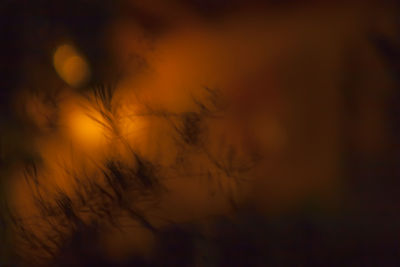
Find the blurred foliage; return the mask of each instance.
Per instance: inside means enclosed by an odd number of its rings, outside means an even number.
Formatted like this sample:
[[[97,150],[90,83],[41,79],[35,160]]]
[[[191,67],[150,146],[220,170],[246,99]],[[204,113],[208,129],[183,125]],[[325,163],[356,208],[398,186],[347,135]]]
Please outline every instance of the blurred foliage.
[[[340,160],[345,173],[340,206],[329,209],[322,205],[323,196],[313,195],[285,213],[269,214],[237,203],[232,195],[228,194],[234,215],[229,218],[213,218],[205,231],[202,220],[186,223],[171,223],[169,228],[157,228],[136,203],[144,199],[154,204],[162,187],[160,181],[163,175],[171,173],[132,149],[121,133],[118,122],[119,118],[113,103],[115,77],[119,78],[122,66],[113,56],[107,41],[109,24],[117,19],[127,19],[141,26],[151,39],[163,34],[173,27],[175,13],[159,1],[146,7],[146,1],[77,0],[59,0],[15,1],[9,0],[0,3],[0,52],[2,83],[0,91],[0,185],[2,215],[7,214],[9,219],[0,218],[0,240],[12,239],[0,244],[0,265],[14,257],[17,252],[30,263],[32,250],[45,251],[41,256],[53,259],[52,266],[67,264],[86,266],[102,265],[175,266],[293,266],[293,264],[305,266],[397,266],[400,261],[398,257],[400,216],[397,211],[399,205],[400,145],[400,28],[397,21],[395,35],[388,36],[378,31],[369,33],[369,42],[366,51],[372,55],[368,60],[360,59],[355,48],[349,48],[343,72],[345,77],[336,85],[344,96],[342,133],[344,151]],[[66,168],[70,178],[76,182],[75,196],[60,190],[49,201],[45,186],[37,182],[36,166],[42,163],[33,143],[34,137],[40,134],[46,137],[47,132],[36,127],[16,110],[18,96],[25,92],[39,92],[40,99],[50,99],[45,106],[46,111],[50,110],[49,122],[57,119],[58,93],[64,90],[66,84],[58,78],[51,64],[53,51],[59,44],[66,41],[74,43],[87,58],[92,70],[92,78],[88,85],[76,89],[78,94],[86,96],[100,115],[89,117],[107,130],[108,138],[124,146],[134,164],[119,161],[114,157],[109,157],[94,178],[81,177]],[[321,55],[330,52],[313,50],[313,45],[326,35],[310,39],[304,53],[281,56],[281,74],[292,100],[300,102],[304,110],[296,109],[292,119],[295,126],[296,147],[308,153],[293,156],[293,164],[298,162],[296,156],[310,157],[311,167],[322,168],[311,161],[324,155],[309,155],[320,151],[319,134],[306,132],[308,125],[316,124],[314,120],[302,120],[308,114],[321,119],[329,113],[329,96],[323,95],[324,77],[310,74],[310,70],[327,67],[322,65]],[[189,153],[205,157],[213,168],[208,174],[208,178],[225,177],[236,179],[251,167],[237,165],[233,149],[222,160],[206,149],[208,144],[206,121],[216,119],[225,105],[219,102],[218,90],[206,88],[207,102],[192,98],[196,110],[180,113],[172,112],[144,104],[144,113],[138,115],[164,120],[173,130],[173,138],[182,153],[174,168],[180,171],[190,169]],[[156,236],[158,242],[151,260],[134,255],[124,260],[114,260],[104,254],[98,244],[104,233],[117,224],[121,213],[131,218]],[[47,232],[45,237],[37,235],[10,210],[5,210],[3,203],[8,196],[8,179],[14,169],[22,170],[23,166],[42,217],[41,226]],[[179,0],[168,3],[174,7],[184,6],[182,13],[191,11],[211,23],[242,7],[240,1],[215,1]],[[392,92],[383,80],[378,90],[363,80],[376,56],[384,67],[375,77],[379,85],[381,72],[395,82]],[[278,12],[300,8],[301,4],[294,1],[267,1],[263,4],[250,0],[248,5],[267,7]],[[369,119],[381,114],[385,124],[382,150],[368,139],[376,128]],[[22,242],[26,250],[14,251],[4,248],[5,244]],[[44,127],[56,132],[58,126],[45,122]],[[140,67],[142,58],[132,56]],[[364,118],[366,127],[357,127]],[[291,174],[296,173],[296,168],[290,165]],[[264,203],[268,208],[278,204]],[[9,228],[18,234],[10,235]],[[101,183],[92,182],[101,177]]]

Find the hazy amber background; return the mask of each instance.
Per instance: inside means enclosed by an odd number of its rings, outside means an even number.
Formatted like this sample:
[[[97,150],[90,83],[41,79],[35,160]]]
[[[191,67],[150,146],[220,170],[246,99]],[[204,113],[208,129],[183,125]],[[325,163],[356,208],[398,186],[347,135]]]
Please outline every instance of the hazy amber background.
[[[159,208],[145,210],[151,221],[160,228],[168,226],[169,222],[202,224],[209,217],[234,214],[230,200],[232,196],[242,209],[254,210],[266,216],[280,216],[308,209],[330,214],[352,213],[379,214],[382,209],[395,210],[385,202],[399,203],[397,198],[386,201],[384,190],[400,184],[381,182],[382,174],[368,166],[384,163],[395,165],[397,136],[388,113],[388,102],[397,95],[395,80],[384,59],[371,40],[372,35],[383,36],[398,43],[397,9],[393,3],[352,1],[340,3],[296,2],[260,4],[256,1],[226,3],[222,1],[162,1],[117,1],[79,2],[50,4],[45,1],[34,3],[8,4],[7,8],[16,11],[10,18],[3,52],[9,74],[3,95],[2,142],[2,181],[4,194],[15,210],[25,218],[37,215],[28,187],[20,175],[23,159],[40,160],[39,172],[50,193],[57,186],[70,193],[73,189],[64,169],[80,171],[83,167],[89,172],[96,172],[95,162],[114,154],[129,162],[126,150],[116,141],[108,140],[106,131],[92,118],[102,119],[83,94],[91,95],[91,87],[94,83],[117,79],[115,99],[121,132],[131,146],[148,159],[164,166],[172,166],[179,149],[171,138],[174,130],[162,119],[134,116],[144,110],[143,104],[176,113],[196,110],[192,98],[205,98],[204,86],[219,90],[230,105],[221,120],[208,122],[207,146],[217,158],[225,158],[232,146],[236,152],[234,163],[250,163],[256,156],[260,159],[239,183],[222,174],[215,180],[208,180],[203,174],[216,168],[195,151],[189,152],[183,169],[166,172],[162,182],[168,190],[162,195]],[[150,254],[155,241],[152,234],[137,228],[122,234],[115,230],[104,234],[102,247],[113,257],[124,258],[136,253]],[[49,94],[59,100],[55,103],[46,98]],[[382,184],[381,192],[375,192],[377,184]]]

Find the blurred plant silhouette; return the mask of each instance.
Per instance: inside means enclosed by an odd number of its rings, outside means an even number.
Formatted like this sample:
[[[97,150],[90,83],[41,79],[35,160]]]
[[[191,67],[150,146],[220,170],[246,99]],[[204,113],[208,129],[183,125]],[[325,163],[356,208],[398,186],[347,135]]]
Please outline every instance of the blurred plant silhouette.
[[[389,1],[366,5],[356,3],[320,5],[324,7],[311,12],[309,25],[294,13],[309,12],[307,8],[319,5],[310,0],[306,5],[296,1],[223,1],[174,0],[166,4],[159,0],[149,4],[146,1],[5,1],[0,3],[0,44],[2,83],[0,92],[0,266],[399,266],[399,236],[400,215],[396,212],[400,204],[400,33],[398,22],[389,22],[388,33],[376,29],[354,36],[335,23],[357,17],[350,27],[369,28],[370,19],[363,20],[364,12],[357,10],[366,7],[365,18],[382,12],[392,17],[390,7],[399,7]],[[286,34],[306,39],[289,45],[290,49],[279,45],[278,72],[263,69],[253,75],[250,67],[250,78],[230,76],[227,87],[239,87],[238,99],[230,95],[236,92],[218,86],[200,86],[171,92],[163,88],[146,98],[140,79],[158,79],[148,74],[165,71],[167,78],[178,72],[177,85],[193,71],[203,70],[195,64],[209,66],[215,76],[226,76],[212,56],[192,55],[196,60],[184,58],[203,47],[197,47],[198,38],[206,44],[209,38],[224,38],[224,45],[234,47],[225,61],[240,73],[253,47],[246,43],[261,43],[259,36],[265,32],[281,32],[283,43],[293,42]],[[62,81],[51,64],[52,52],[60,43],[73,43],[86,57],[93,73],[87,84],[72,87]],[[289,148],[265,151],[257,136],[268,139],[273,127],[265,118],[280,111],[274,110],[274,93],[260,91],[275,86],[273,79],[283,79],[284,86],[277,88],[287,106],[284,106],[283,118],[290,118],[280,123],[289,129]],[[318,190],[325,177],[336,177],[339,193],[332,189],[336,202],[330,207],[324,196],[330,190],[314,193],[312,190],[303,198],[301,185]],[[172,66],[156,69],[151,61],[163,47],[174,60]],[[116,55],[125,53],[124,45],[138,51],[137,54],[125,56],[133,59],[122,72]],[[195,199],[205,180],[207,200],[201,205],[186,196],[193,194]],[[228,28],[247,29],[258,37],[230,36]],[[267,23],[254,30],[251,22],[259,11]],[[172,31],[184,35],[188,27],[195,41],[177,38],[177,46]],[[283,209],[286,202],[291,202],[290,190],[301,192],[294,205]],[[162,80],[157,86],[171,90],[174,78]],[[87,131],[89,137],[76,141],[74,135]],[[130,29],[119,36],[113,30],[125,27]],[[229,109],[238,104],[241,118]],[[192,71],[178,65],[187,60]],[[130,241],[144,242],[138,250]],[[129,241],[114,241],[120,234]],[[194,190],[184,184],[196,181]],[[151,253],[135,252],[151,247]],[[229,128],[232,120],[240,126]],[[208,32],[196,24],[206,24]],[[273,36],[266,43],[278,42]],[[274,56],[259,61],[274,61]],[[327,17],[328,23],[316,25]],[[318,30],[307,32],[307,26]],[[245,46],[245,55],[238,51]],[[332,140],[323,136],[332,133]],[[223,30],[214,31],[218,24]],[[229,19],[239,23],[230,25]]]

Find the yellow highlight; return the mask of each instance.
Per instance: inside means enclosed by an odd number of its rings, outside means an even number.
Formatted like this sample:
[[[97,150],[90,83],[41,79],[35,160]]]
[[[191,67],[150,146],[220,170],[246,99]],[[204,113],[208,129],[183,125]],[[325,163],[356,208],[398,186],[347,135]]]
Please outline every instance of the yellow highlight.
[[[100,123],[98,123],[102,121],[99,115],[95,114],[90,114],[90,115],[83,110],[79,109],[71,110],[68,115],[68,123],[70,131],[70,134],[74,141],[79,145],[88,148],[92,148],[100,146],[105,137],[104,134],[104,130]]]
[[[54,54],[53,63],[56,70],[59,75],[65,82],[71,86],[76,87],[82,86],[87,82],[90,77],[90,71],[89,66],[87,62],[84,58],[73,46],[68,44],[63,45],[59,46]]]

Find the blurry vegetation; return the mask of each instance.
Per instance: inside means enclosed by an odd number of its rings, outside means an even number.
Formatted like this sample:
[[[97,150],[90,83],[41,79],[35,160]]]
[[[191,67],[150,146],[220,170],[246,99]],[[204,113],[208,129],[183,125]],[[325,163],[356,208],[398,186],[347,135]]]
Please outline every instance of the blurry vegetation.
[[[290,44],[292,54],[276,55],[278,68],[271,76],[277,79],[289,114],[283,124],[288,130],[289,148],[280,154],[266,150],[257,135],[267,138],[273,128],[263,120],[253,128],[252,120],[265,119],[264,108],[276,114],[274,95],[264,95],[265,83],[270,70],[262,69],[258,79],[251,74],[237,100],[226,91],[213,85],[173,92],[173,102],[179,108],[171,109],[152,99],[126,80],[154,71],[145,54],[154,50],[156,41],[184,24],[189,18],[207,25],[225,25],[224,19],[264,10],[270,27],[282,32],[283,36],[289,35],[278,21],[290,18],[285,13],[303,12],[318,5],[311,1],[304,5],[295,1],[270,1],[262,2],[176,0],[169,3],[125,0],[117,1],[41,1],[5,1],[0,4],[1,62],[2,84],[0,94],[0,201],[0,264],[26,265],[125,266],[398,266],[400,237],[399,193],[400,75],[400,28],[392,13],[397,14],[398,6],[390,1],[368,5],[349,3],[349,8],[324,6],[320,10],[335,18],[322,26],[316,25],[325,14],[316,11],[310,25],[301,20],[294,30],[308,35],[304,43]],[[70,65],[72,72],[84,64],[90,71],[91,77],[81,83],[68,82],[63,74],[65,61],[53,67],[53,55],[63,43],[76,50],[68,56],[80,64]],[[112,25],[126,25],[139,41],[130,43],[138,52],[118,58],[112,46]],[[183,186],[171,190],[170,183],[180,179],[184,181],[206,181],[207,201],[197,206],[183,197],[202,191]],[[339,21],[340,8],[352,27],[365,22],[366,33],[339,32],[347,26],[331,26]],[[150,253],[136,253],[130,238],[142,243],[141,234],[153,240]],[[232,116],[245,131],[241,132],[225,125],[232,110],[239,111]],[[234,68],[242,69],[240,58],[242,51],[228,54]],[[387,14],[387,21],[375,27],[373,21],[379,12]],[[229,142],[242,135],[249,139],[241,148]],[[127,236],[128,242],[108,241],[106,236]],[[75,141],[73,136],[82,132],[98,134]],[[331,176],[336,188],[319,189]],[[364,6],[371,19],[348,19],[360,15]],[[260,39],[227,40],[229,44],[255,42]],[[111,254],[110,244],[120,250],[125,246],[127,253]],[[231,74],[229,86],[238,86],[239,78]],[[171,216],[175,213],[191,213],[180,221]],[[227,131],[227,135],[216,135],[214,127]],[[179,78],[197,70],[193,61],[193,69],[179,74]],[[161,103],[167,102],[167,94],[156,96]],[[291,190],[300,195],[291,205]],[[189,96],[181,108],[181,96],[186,92]],[[78,122],[74,129],[67,129],[71,121]],[[131,94],[123,95],[127,83]],[[311,24],[315,25],[316,31],[307,31]],[[217,68],[216,60],[206,66]],[[175,203],[187,208],[180,211]],[[163,69],[168,74],[174,66]],[[244,28],[254,24],[246,21]],[[333,195],[334,204],[327,200]]]

